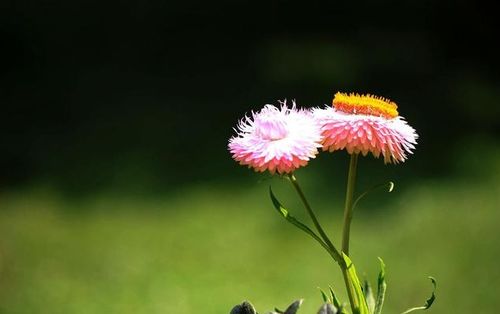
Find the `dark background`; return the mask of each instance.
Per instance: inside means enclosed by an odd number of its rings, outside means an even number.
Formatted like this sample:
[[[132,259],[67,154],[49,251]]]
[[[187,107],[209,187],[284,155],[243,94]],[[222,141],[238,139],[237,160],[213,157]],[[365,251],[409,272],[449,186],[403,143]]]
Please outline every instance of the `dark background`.
[[[155,190],[200,181],[242,177],[226,150],[227,139],[233,134],[232,128],[244,114],[280,99],[296,99],[300,106],[310,107],[330,104],[335,91],[379,94],[398,103],[400,112],[420,134],[417,158],[407,167],[424,175],[449,175],[450,148],[467,142],[476,135],[489,141],[499,130],[499,55],[496,11],[483,3],[471,1],[369,1],[336,2],[271,1],[266,3],[225,1],[215,2],[127,1],[3,1],[0,5],[1,60],[0,65],[0,186],[6,187],[47,180],[70,193],[83,193],[110,186]]]

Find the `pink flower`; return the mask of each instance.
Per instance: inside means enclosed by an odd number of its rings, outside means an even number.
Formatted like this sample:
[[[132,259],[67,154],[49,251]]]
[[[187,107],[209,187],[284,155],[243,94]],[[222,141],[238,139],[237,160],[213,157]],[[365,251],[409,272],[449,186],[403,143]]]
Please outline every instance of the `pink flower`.
[[[407,124],[403,117],[398,116],[397,105],[386,99],[370,95],[347,94],[337,93],[333,101],[333,107],[314,110],[314,115],[321,127],[323,138],[323,150],[332,152],[336,150],[346,149],[349,154],[360,153],[366,156],[370,151],[377,159],[381,154],[384,158],[384,163],[393,163],[404,162],[415,146],[418,136],[413,128]]]
[[[281,109],[271,105],[265,105],[263,109],[256,113],[252,112],[252,117],[246,117],[241,120],[235,130],[237,135],[230,138],[228,147],[234,159],[241,164],[260,172],[269,170],[273,175],[276,171],[281,174],[292,172],[296,169],[307,164],[310,159],[315,157],[321,145],[322,138],[319,126],[310,111],[296,109],[294,102],[291,108],[287,108],[286,101],[281,103]]]

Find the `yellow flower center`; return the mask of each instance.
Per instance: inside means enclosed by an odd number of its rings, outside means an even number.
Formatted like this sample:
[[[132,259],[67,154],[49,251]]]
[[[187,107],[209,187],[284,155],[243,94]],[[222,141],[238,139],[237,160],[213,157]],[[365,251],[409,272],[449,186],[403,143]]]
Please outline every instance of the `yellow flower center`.
[[[363,95],[355,94],[353,93],[349,94],[337,92],[334,97],[333,101],[333,105],[336,109],[349,114],[361,114],[377,116],[381,116],[390,119],[394,118],[398,116],[397,105],[393,102],[387,99],[369,94]]]

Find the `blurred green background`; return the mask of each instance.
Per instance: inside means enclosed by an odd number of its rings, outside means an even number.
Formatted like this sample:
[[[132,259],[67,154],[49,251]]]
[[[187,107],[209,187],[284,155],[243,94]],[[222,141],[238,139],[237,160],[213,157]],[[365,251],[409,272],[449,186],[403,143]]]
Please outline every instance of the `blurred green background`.
[[[0,3],[0,109],[0,313],[228,313],[232,306],[248,298],[263,312],[305,297],[302,313],[315,313],[321,301],[317,287],[333,286],[346,301],[340,272],[318,245],[283,221],[273,209],[267,193],[270,184],[282,201],[298,217],[307,220],[296,196],[286,181],[240,167],[231,158],[226,147],[238,119],[268,103],[287,98],[307,108],[331,103],[335,91],[373,93],[392,99],[399,105],[399,111],[421,135],[414,155],[402,165],[386,165],[370,156],[360,161],[358,191],[391,179],[397,183],[393,193],[378,192],[364,199],[357,210],[353,226],[352,256],[359,273],[374,282],[378,272],[378,255],[386,261],[388,286],[386,313],[399,313],[411,306],[423,304],[432,289],[426,277],[432,274],[438,281],[437,301],[429,313],[497,313],[500,302],[496,295],[500,287],[500,228],[500,127],[498,22],[493,9],[484,3],[468,1],[409,1],[305,2],[294,1],[257,2],[89,1],[37,1],[19,0]],[[338,244],[347,162],[346,153],[320,154],[309,166],[296,172],[305,191],[332,237]]]

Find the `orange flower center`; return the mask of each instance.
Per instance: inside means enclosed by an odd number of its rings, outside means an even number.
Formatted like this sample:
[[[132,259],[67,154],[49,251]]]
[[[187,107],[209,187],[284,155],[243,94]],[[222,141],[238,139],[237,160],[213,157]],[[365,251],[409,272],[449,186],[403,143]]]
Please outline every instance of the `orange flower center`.
[[[336,109],[349,114],[361,114],[377,116],[381,116],[390,119],[394,118],[398,116],[397,105],[393,102],[387,99],[369,94],[365,95],[354,94],[354,93],[349,94],[337,92],[334,97],[333,101],[333,105]]]

